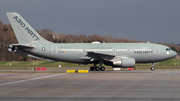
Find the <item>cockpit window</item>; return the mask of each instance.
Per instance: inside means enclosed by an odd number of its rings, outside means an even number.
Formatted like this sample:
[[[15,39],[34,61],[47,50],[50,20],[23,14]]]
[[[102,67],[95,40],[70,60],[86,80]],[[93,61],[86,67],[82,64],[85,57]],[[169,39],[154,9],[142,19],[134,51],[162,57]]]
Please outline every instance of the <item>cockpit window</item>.
[[[171,49],[170,48],[166,48],[166,51],[170,51]]]

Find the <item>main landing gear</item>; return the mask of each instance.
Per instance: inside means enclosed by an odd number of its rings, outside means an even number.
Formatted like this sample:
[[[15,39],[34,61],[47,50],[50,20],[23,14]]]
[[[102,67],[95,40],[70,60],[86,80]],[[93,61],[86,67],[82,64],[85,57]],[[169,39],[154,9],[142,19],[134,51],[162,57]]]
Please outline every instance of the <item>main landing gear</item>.
[[[151,70],[154,71],[155,69],[154,65],[157,63],[152,63],[152,65]]]
[[[101,71],[99,70],[104,71],[105,71],[105,67],[102,66],[103,62],[103,60],[100,60],[99,62],[99,66],[95,66],[98,64],[94,64],[94,66],[90,67],[90,70],[93,71]]]
[[[105,71],[105,67],[101,66],[103,67],[95,66],[93,66],[89,68],[91,69],[89,70],[94,71]]]

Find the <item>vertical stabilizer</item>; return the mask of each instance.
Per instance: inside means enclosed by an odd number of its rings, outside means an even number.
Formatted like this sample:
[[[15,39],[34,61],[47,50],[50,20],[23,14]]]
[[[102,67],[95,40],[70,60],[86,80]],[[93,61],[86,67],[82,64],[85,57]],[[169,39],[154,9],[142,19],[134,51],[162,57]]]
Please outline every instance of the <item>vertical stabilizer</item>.
[[[29,25],[18,13],[14,12],[9,12],[7,13],[6,13],[10,22],[11,25],[14,31],[16,36],[19,43],[24,43],[39,42],[50,42],[48,41],[43,38]]]

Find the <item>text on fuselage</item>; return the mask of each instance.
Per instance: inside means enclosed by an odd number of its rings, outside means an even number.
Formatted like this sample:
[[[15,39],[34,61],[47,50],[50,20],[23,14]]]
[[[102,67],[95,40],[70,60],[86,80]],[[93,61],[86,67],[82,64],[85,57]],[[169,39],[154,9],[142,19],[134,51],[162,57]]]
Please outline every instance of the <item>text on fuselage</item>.
[[[134,51],[134,54],[149,54],[153,53],[153,51]]]

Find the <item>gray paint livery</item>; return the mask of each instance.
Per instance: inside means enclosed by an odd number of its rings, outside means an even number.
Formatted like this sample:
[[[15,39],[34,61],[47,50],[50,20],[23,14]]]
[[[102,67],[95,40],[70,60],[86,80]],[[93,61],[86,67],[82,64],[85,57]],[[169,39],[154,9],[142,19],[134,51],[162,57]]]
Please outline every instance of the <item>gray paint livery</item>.
[[[169,48],[169,47],[162,45],[150,43],[101,43],[97,42],[89,43],[53,43],[48,41],[43,38],[17,13],[13,12],[11,13],[7,13],[8,18],[12,26],[19,43],[20,44],[13,44],[9,45],[9,51],[15,53],[25,55],[27,56],[54,62],[61,61],[67,62],[78,63],[81,65],[85,65],[91,63],[95,65],[89,69],[98,71],[100,70],[104,71],[106,69],[101,65],[104,64],[109,65],[113,67],[123,67],[125,68],[130,67],[134,67],[136,62],[137,63],[153,63],[169,59],[178,54]],[[153,70],[156,68],[152,67],[151,69]],[[98,64],[99,64],[99,66],[95,66]]]

